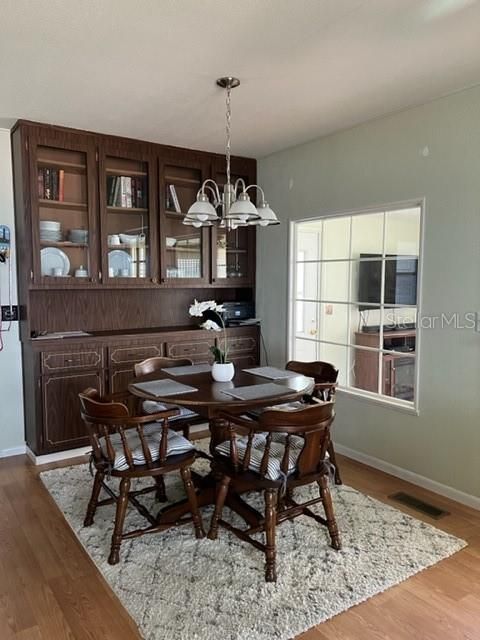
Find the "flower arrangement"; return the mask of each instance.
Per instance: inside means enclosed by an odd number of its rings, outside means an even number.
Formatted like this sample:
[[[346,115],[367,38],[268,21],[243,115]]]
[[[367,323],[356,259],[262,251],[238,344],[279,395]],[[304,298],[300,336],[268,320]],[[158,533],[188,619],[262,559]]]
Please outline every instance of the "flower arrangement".
[[[210,349],[214,357],[215,362],[219,364],[228,364],[228,344],[225,324],[221,313],[225,311],[224,307],[213,300],[200,302],[195,299],[193,304],[189,307],[189,314],[193,317],[200,317],[204,321],[199,325],[205,330],[220,332],[223,330],[224,336],[224,348],[223,350],[213,345]]]

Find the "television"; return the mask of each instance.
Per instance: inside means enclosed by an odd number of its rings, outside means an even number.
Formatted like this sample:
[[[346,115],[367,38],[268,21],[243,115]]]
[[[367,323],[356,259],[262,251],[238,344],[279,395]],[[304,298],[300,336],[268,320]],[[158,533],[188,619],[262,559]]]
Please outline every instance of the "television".
[[[387,308],[396,305],[417,305],[417,290],[418,256],[387,254],[385,264],[384,304]],[[360,259],[366,260],[359,263],[359,277],[358,290],[359,310],[365,310],[372,309],[365,303],[380,304],[382,254],[360,253]]]

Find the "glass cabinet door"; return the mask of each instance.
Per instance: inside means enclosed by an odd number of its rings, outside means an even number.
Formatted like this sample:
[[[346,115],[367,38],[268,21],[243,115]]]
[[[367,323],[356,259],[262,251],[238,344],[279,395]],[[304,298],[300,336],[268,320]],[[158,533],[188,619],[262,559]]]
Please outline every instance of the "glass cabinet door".
[[[218,226],[212,229],[212,243],[213,247],[212,254],[212,283],[231,286],[244,285],[253,285],[255,277],[254,268],[255,261],[256,235],[255,226],[240,226],[233,230],[228,230]],[[246,174],[233,174],[231,179],[233,184],[239,178],[243,179],[246,185],[254,183],[254,177]],[[215,178],[217,182],[222,188],[226,181],[226,174],[221,171],[217,171]],[[255,202],[255,190],[249,194]]]
[[[252,229],[247,227],[238,227],[237,229],[228,231],[226,229],[218,228],[215,234],[214,256],[215,272],[215,281],[220,280],[226,280],[234,287],[236,283],[241,283],[250,280],[251,263],[253,259],[251,243],[252,233]]]
[[[106,151],[102,158],[101,180],[103,180],[101,195],[103,202],[102,229],[103,269],[104,273],[103,280],[112,284],[126,285],[131,284],[136,286],[155,280],[156,270],[152,261],[152,209],[155,205],[151,193],[151,161],[149,157],[127,149],[119,149],[118,156]]]
[[[36,181],[32,206],[34,224],[33,235],[35,249],[34,254],[34,282],[60,288],[83,285],[87,282],[96,281],[96,269],[95,252],[92,248],[95,240],[95,210],[94,163],[93,149],[80,143],[77,145],[66,137],[56,146],[50,145],[48,140],[39,139],[33,142],[34,148],[32,155],[32,180]]]
[[[162,163],[160,167],[160,183],[162,216],[161,220],[162,266],[162,282],[171,282],[172,284],[208,282],[208,228],[196,228],[192,226],[183,224],[184,217],[190,206],[194,203],[205,176],[205,171],[200,161],[197,165],[190,161],[191,166],[186,166],[182,163]]]

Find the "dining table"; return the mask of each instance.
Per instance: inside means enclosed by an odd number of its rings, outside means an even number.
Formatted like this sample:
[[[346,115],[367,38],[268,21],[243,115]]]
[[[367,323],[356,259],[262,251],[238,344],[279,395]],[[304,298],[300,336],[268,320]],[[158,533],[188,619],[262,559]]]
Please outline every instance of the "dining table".
[[[229,421],[222,415],[225,411],[231,414],[241,415],[250,410],[255,410],[301,399],[313,390],[315,380],[305,375],[288,373],[288,377],[273,380],[244,370],[237,370],[231,382],[217,382],[213,380],[211,371],[189,373],[186,366],[179,376],[177,367],[174,374],[166,369],[135,378],[128,386],[131,395],[160,403],[173,404],[193,410],[208,422],[210,437],[209,451],[212,455],[216,446],[229,438]],[[231,484],[225,504],[239,515],[251,526],[257,526],[260,514],[241,498],[241,494],[249,490],[249,486],[238,480]],[[211,468],[209,473],[204,476],[192,470],[192,479],[196,488],[199,507],[215,504],[216,492],[216,475],[212,456],[200,452],[200,455],[211,459]],[[189,512],[187,499],[165,506],[158,512],[157,519],[159,524],[171,523],[179,520]],[[163,395],[148,388],[155,385],[143,385],[143,383],[163,380],[170,380],[190,387],[196,390],[180,393]],[[258,387],[252,391],[256,398],[242,399],[232,397],[229,393],[241,393],[245,387]]]

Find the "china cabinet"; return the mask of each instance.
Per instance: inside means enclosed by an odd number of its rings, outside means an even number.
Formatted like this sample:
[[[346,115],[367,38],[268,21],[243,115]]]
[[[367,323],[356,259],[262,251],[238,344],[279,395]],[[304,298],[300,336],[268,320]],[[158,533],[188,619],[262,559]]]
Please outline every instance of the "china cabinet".
[[[24,405],[27,445],[37,455],[83,446],[88,442],[79,412],[78,392],[89,386],[112,392],[125,389],[132,377],[134,364],[153,355],[187,356],[197,362],[211,362],[210,348],[217,338],[193,326],[187,310],[193,298],[223,301],[250,301],[254,299],[255,272],[255,228],[243,228],[230,232],[214,227],[198,229],[182,223],[185,211],[193,203],[202,181],[209,177],[223,182],[224,156],[20,120],[12,131],[19,304],[24,376]],[[229,328],[232,343],[232,356],[237,366],[251,366],[259,362],[259,327]],[[252,184],[256,179],[256,160],[232,157],[233,174]],[[52,339],[52,332],[87,331],[87,336]]]

